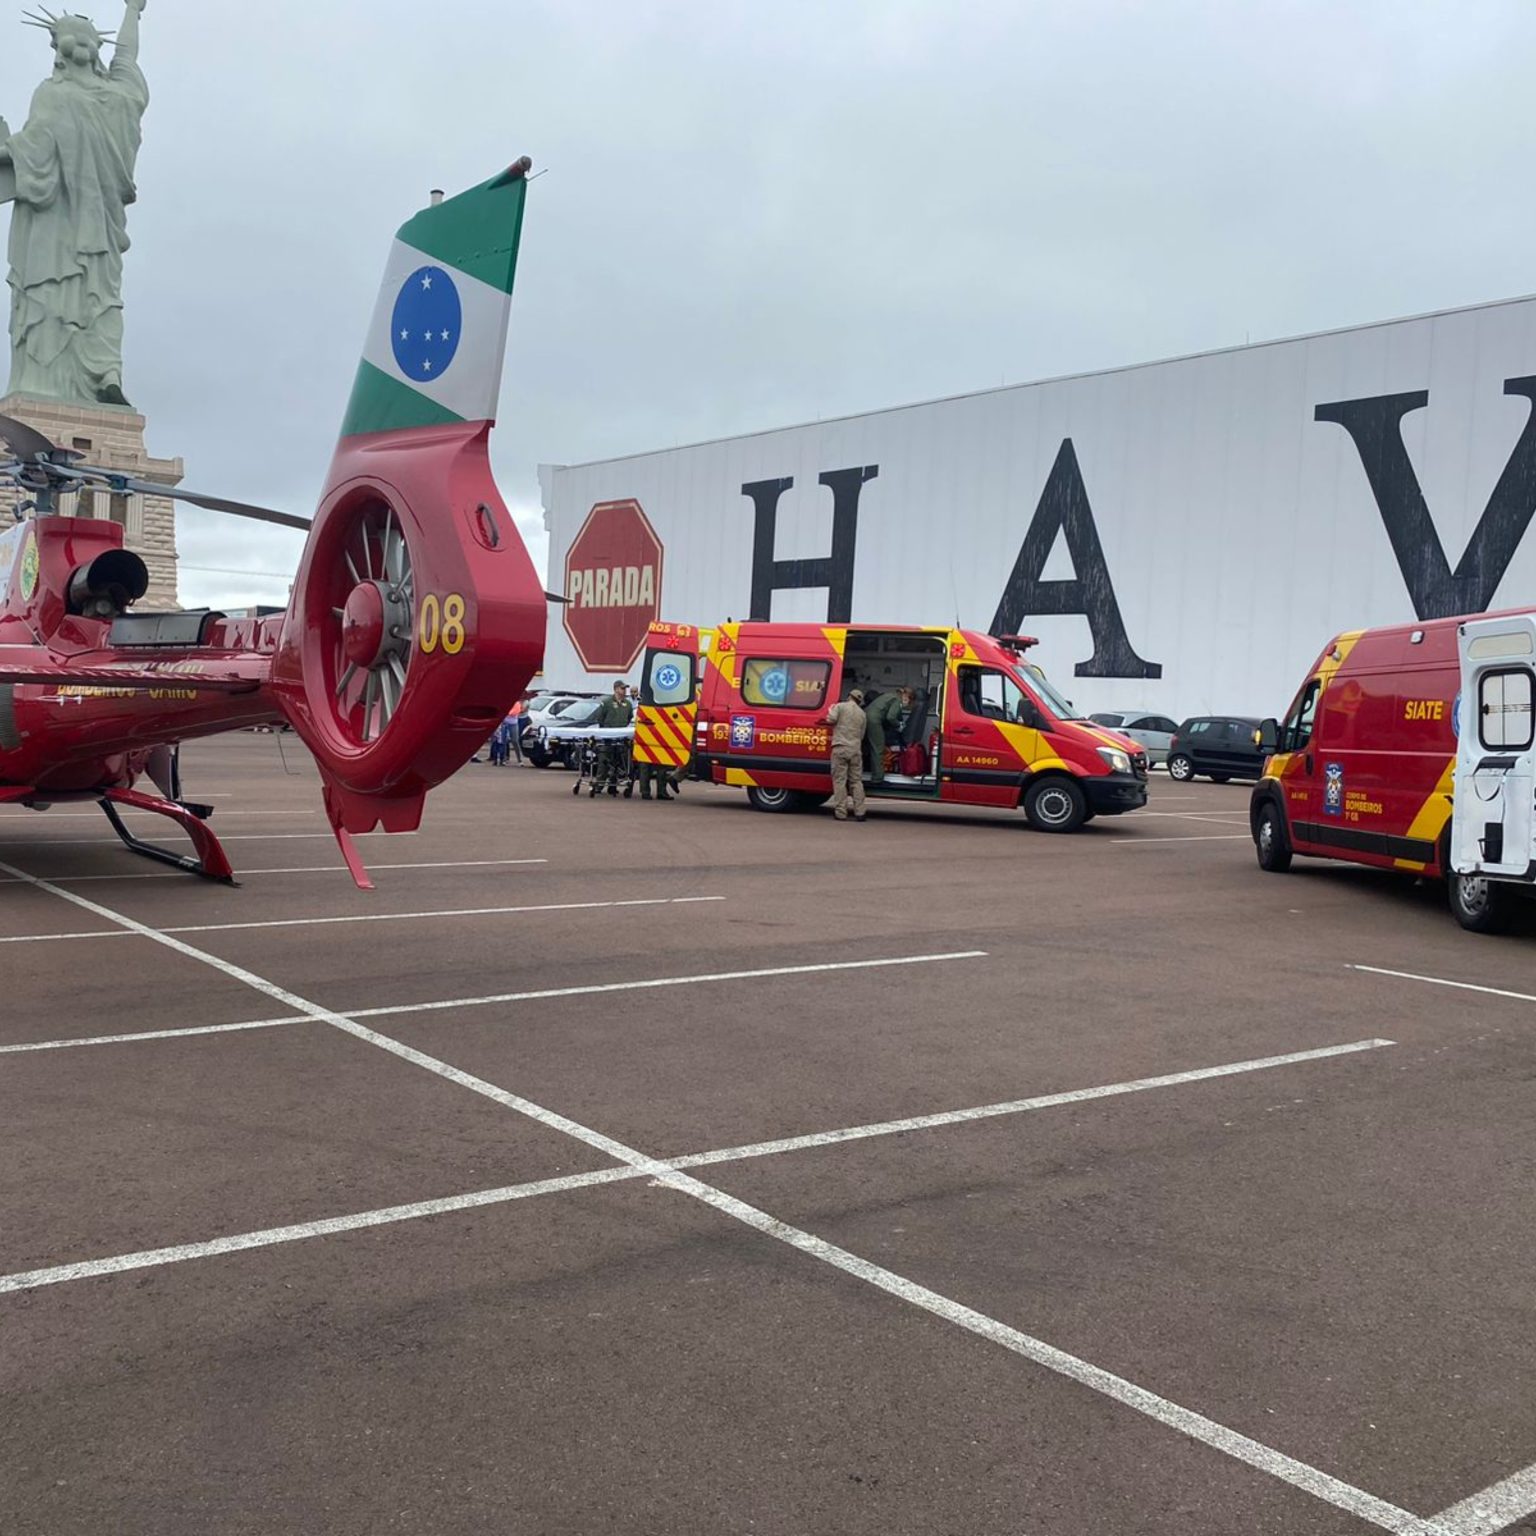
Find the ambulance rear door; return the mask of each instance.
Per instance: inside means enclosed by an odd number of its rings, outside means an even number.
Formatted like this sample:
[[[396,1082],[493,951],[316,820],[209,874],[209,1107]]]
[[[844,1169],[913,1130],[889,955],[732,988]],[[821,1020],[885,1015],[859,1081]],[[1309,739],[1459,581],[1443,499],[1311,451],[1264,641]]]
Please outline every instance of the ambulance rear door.
[[[1536,699],[1536,613],[1467,621],[1458,628],[1461,692],[1457,713],[1458,743],[1452,821],[1452,867],[1457,874],[1530,882],[1536,881]]]
[[[688,625],[652,624],[641,675],[640,704],[635,721],[634,760],[678,772],[686,768],[694,752],[699,693],[709,634]]]

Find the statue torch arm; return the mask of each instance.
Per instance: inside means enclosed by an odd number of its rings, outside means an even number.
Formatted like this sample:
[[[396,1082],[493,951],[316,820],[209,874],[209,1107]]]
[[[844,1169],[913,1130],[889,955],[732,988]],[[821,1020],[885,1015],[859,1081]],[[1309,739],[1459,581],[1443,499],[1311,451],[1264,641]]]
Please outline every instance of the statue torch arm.
[[[123,21],[116,34],[113,58],[114,63],[136,64],[139,47],[140,16],[145,7],[145,0],[127,0]]]

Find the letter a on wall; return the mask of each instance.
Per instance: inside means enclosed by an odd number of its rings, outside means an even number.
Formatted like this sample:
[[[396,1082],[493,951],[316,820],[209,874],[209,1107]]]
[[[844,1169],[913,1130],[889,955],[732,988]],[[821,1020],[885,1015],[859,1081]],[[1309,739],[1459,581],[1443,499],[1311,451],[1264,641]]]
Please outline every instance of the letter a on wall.
[[[1087,619],[1095,646],[1092,658],[1075,666],[1075,675],[1082,677],[1160,678],[1161,664],[1144,661],[1135,653],[1127,636],[1071,438],[1064,438],[989,629],[993,635],[1015,634],[1030,616],[1081,614]],[[1064,537],[1075,574],[1073,580],[1042,580],[1042,573],[1058,536]]]

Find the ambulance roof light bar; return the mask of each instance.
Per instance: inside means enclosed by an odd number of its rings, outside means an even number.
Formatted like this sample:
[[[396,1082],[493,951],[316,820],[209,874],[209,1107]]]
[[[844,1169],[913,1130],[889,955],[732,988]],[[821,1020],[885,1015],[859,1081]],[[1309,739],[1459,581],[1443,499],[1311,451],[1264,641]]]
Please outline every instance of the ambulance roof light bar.
[[[1006,635],[993,637],[1000,646],[1015,653],[1020,653],[1029,648],[1039,644],[1038,638],[1022,635]]]

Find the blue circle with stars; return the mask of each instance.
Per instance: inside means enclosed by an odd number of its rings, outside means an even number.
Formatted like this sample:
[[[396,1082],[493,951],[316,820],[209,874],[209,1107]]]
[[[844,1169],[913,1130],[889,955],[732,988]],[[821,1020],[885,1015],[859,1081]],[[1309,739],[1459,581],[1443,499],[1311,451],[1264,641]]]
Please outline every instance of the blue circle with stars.
[[[439,266],[424,266],[411,273],[401,286],[392,314],[391,341],[395,362],[407,379],[427,383],[444,375],[452,363],[460,342],[462,315],[461,299],[449,274]]]

